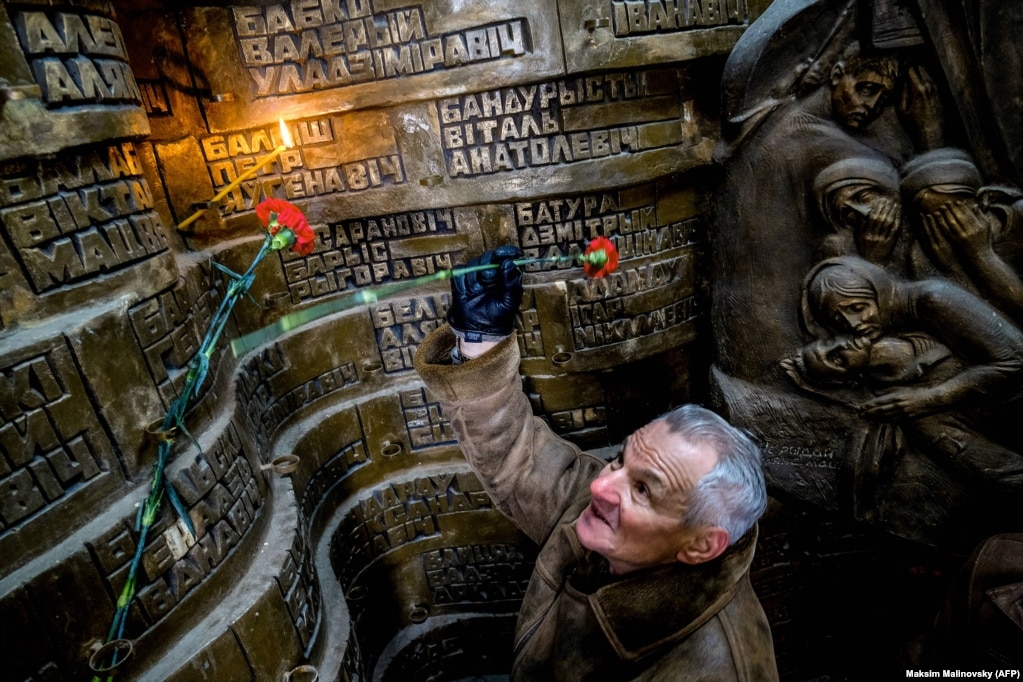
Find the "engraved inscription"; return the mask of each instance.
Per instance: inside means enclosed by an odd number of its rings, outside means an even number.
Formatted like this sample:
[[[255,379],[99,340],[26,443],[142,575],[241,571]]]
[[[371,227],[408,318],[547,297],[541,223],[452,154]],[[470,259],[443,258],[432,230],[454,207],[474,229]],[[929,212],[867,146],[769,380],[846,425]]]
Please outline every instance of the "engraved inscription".
[[[313,636],[321,616],[321,595],[316,571],[303,530],[299,529],[295,534],[293,544],[287,555],[277,582],[302,645],[308,657],[313,640]]]
[[[822,448],[817,446],[793,444],[783,445],[775,443],[764,443],[762,447],[765,464],[778,465],[786,465],[804,467],[834,469],[840,469],[839,461],[835,456],[835,449],[828,447]]]
[[[413,357],[418,346],[428,334],[445,321],[450,299],[449,293],[435,296],[426,296],[411,298],[406,301],[383,303],[372,306],[370,311],[385,372],[395,372],[413,368]]]
[[[580,253],[583,243],[601,235],[613,240],[622,260],[635,257],[653,255],[693,244],[703,239],[702,222],[695,218],[666,225],[658,224],[655,205],[651,203],[642,206],[622,208],[620,197],[613,192],[515,203],[515,217],[519,241],[527,258],[570,256]],[[544,262],[525,266],[526,272],[575,267],[572,262],[562,263]]]
[[[251,210],[262,200],[282,193],[290,200],[365,190],[405,183],[405,178],[401,156],[396,154],[347,162],[341,162],[341,144],[334,119],[327,117],[289,123],[294,146],[286,150],[273,162],[263,165],[255,175],[230,191],[220,204],[221,213],[225,216]],[[217,189],[228,185],[256,166],[258,161],[282,144],[279,125],[224,134],[211,135],[201,138],[201,148],[213,186]]]
[[[448,175],[452,177],[483,175],[613,156],[684,142],[678,120],[684,106],[678,99],[676,83],[647,73],[613,72],[604,74],[469,94],[440,100],[437,104]],[[658,122],[674,120],[673,132],[646,136],[642,134],[646,125],[657,126]],[[624,119],[637,119],[636,106],[619,111],[621,103],[646,101],[646,110],[636,123],[618,123]]]
[[[532,50],[528,21],[518,18],[467,27],[457,31],[439,34],[429,31],[420,4],[375,12],[371,0],[295,0],[287,3],[232,8],[233,26],[242,63],[250,75],[256,98],[300,93],[385,80],[521,56]]]
[[[118,271],[128,265],[168,249],[167,236],[159,216],[154,210],[154,199],[132,144],[122,144],[50,161],[46,160],[0,175],[0,219],[27,277],[36,292],[40,293],[99,274]]]
[[[223,298],[224,290],[207,279],[205,273],[181,279],[174,287],[143,301],[129,309],[128,315],[135,335],[143,352],[155,385],[167,409],[176,400],[186,380],[189,362],[198,350],[213,314]],[[220,357],[227,345],[226,335],[218,347],[211,363],[211,371],[215,373]],[[204,382],[203,391],[209,391],[215,382]],[[200,273],[197,268],[191,272]]]
[[[181,532],[180,524],[159,525],[159,532],[144,550],[142,562],[146,583],[138,592],[138,599],[148,625],[153,625],[162,619],[188,594],[203,582],[239,545],[261,512],[264,500],[256,478],[245,454],[235,425],[231,424],[213,446],[196,455],[188,465],[168,476],[186,506],[197,533],[195,539]],[[126,564],[106,576],[112,590],[119,590],[127,570]],[[107,556],[109,552],[102,540],[89,546],[97,557]],[[125,542],[118,535],[108,539],[115,543]],[[109,562],[101,562],[107,571]]]
[[[694,320],[703,311],[698,296],[693,295],[654,310],[631,315],[626,315],[624,305],[614,311],[615,306],[604,306],[595,303],[589,311],[584,307],[577,308],[573,315],[585,311],[590,317],[573,317],[573,340],[577,350],[606,346],[658,333]]]
[[[96,480],[111,458],[110,445],[96,419],[68,348],[63,345],[56,345],[48,351],[0,368],[0,528],[5,530],[39,513]]]
[[[549,417],[556,432],[561,433],[566,433],[594,427],[602,427],[607,425],[606,406],[599,406],[585,407],[550,413]]]
[[[410,255],[412,250],[403,246],[403,239],[430,235],[455,234],[455,225],[450,210],[427,210],[354,220],[317,228],[319,248],[311,256],[301,257],[290,253],[283,255],[285,276],[295,304],[332,293],[393,280],[397,281],[429,274],[452,267],[452,252]]]
[[[516,317],[516,337],[522,358],[545,358],[545,352],[543,342],[542,330],[540,326],[539,313],[536,307],[535,293],[531,288],[527,288],[524,292],[522,303]]]
[[[271,397],[267,404],[251,403],[246,414],[250,420],[257,415],[258,421],[252,426],[257,426],[259,432],[267,436],[275,432],[279,425],[300,409],[318,399],[359,382],[357,371],[354,363],[349,362],[333,368],[285,392],[277,397]]]
[[[623,2],[612,0],[614,34],[618,37],[658,33],[673,33],[688,30],[714,27],[729,24],[742,24],[748,19],[747,0],[627,0]]]
[[[425,576],[434,604],[489,602],[505,599],[522,599],[529,581],[533,566],[519,546],[503,544],[448,547],[424,553],[420,555]]]
[[[291,388],[282,387],[279,380],[291,366],[278,344],[273,344],[248,361],[238,372],[238,394],[244,402],[245,419],[250,431],[264,445],[281,423],[303,407],[322,397],[358,383],[359,379],[354,363],[348,362],[332,368]],[[269,450],[263,450],[261,454],[269,458]]]
[[[575,280],[570,283],[569,296],[569,309],[576,349],[581,349],[607,345],[651,334],[693,319],[700,310],[697,297],[689,296],[655,310],[633,313],[627,303],[627,296],[664,287],[684,276],[685,271],[691,264],[688,258],[672,258],[640,268],[620,270],[604,278]]]
[[[345,446],[313,474],[302,495],[302,510],[306,519],[312,519],[316,509],[330,489],[337,484],[351,472],[372,461],[366,449],[364,441],[359,440]]]
[[[111,18],[92,14],[81,14],[58,11],[21,11],[13,13],[13,19],[20,43],[37,82],[42,88],[44,102],[53,107],[91,103],[117,104],[122,103],[141,104],[143,97],[127,62],[127,54],[119,27]]]
[[[473,473],[459,473],[423,477],[375,489],[369,497],[359,500],[340,524],[332,544],[332,563],[341,584],[347,588],[362,568],[379,555],[419,538],[439,532],[438,527],[444,516],[461,512],[492,508],[492,502]]]
[[[142,103],[149,118],[164,117],[170,117],[173,113],[171,107],[169,98],[164,81],[160,80],[139,80],[139,86],[142,98]]]
[[[439,403],[427,397],[425,389],[415,389],[401,392],[401,403],[412,448],[416,449],[456,442],[455,434],[447,419],[443,415]]]
[[[347,645],[344,651],[344,656],[338,678],[338,682],[357,682],[368,678],[362,658],[360,644],[356,628],[352,627],[350,632]]]

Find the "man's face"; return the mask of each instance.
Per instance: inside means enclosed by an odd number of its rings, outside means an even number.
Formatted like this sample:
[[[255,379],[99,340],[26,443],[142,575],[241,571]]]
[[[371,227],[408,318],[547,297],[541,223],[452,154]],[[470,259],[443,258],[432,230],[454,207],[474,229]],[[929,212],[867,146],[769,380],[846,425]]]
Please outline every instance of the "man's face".
[[[870,360],[871,341],[864,337],[841,336],[831,339],[820,340],[807,347],[807,351],[804,355],[804,361],[809,369],[817,376],[834,380],[842,379],[852,372],[862,369],[868,365]]]
[[[871,70],[864,70],[854,74],[842,72],[833,74],[831,99],[833,116],[839,124],[852,129],[861,129],[866,127],[880,114],[894,87],[894,80]]]
[[[620,574],[647,567],[675,562],[681,550],[700,534],[700,530],[687,527],[682,520],[687,507],[687,498],[699,480],[716,466],[717,457],[714,452],[691,444],[672,433],[664,420],[656,420],[630,435],[617,459],[608,464],[591,484],[592,501],[577,521],[577,533],[582,545],[608,559],[613,573]]]

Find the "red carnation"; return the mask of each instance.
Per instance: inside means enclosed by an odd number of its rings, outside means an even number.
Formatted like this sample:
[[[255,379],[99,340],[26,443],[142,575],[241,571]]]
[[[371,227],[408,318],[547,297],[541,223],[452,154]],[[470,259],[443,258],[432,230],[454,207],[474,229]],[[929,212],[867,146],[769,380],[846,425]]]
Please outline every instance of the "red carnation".
[[[255,210],[257,217],[270,234],[276,237],[284,230],[291,234],[280,234],[282,238],[279,248],[290,245],[296,254],[304,256],[312,252],[315,246],[315,234],[301,210],[286,200],[271,198],[258,203]]]
[[[590,241],[581,258],[584,271],[587,276],[599,278],[611,273],[617,269],[619,257],[615,244],[603,235]]]

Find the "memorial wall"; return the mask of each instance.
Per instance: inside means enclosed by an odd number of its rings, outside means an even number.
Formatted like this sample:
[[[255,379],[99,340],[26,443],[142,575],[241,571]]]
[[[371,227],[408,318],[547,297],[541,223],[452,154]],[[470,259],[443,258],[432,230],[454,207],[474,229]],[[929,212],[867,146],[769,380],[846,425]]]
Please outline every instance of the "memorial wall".
[[[448,283],[438,279],[383,298],[366,293],[457,267],[486,249],[512,243],[533,258],[576,255],[597,235],[613,239],[622,259],[615,274],[591,280],[569,262],[526,265],[524,300],[515,323],[524,384],[535,411],[559,433],[588,448],[611,447],[647,419],[700,392],[709,362],[709,235],[723,65],[734,44],[769,3],[764,0],[489,2],[482,0],[299,0],[255,3],[69,0],[4,2],[0,8],[0,617],[9,679],[238,680],[447,680],[507,671],[512,626],[536,549],[497,512],[461,455],[446,416],[411,368],[416,346],[446,318]],[[301,208],[316,237],[310,252],[261,251],[265,233],[254,209],[272,197]],[[304,310],[311,319],[237,355],[230,342]]]

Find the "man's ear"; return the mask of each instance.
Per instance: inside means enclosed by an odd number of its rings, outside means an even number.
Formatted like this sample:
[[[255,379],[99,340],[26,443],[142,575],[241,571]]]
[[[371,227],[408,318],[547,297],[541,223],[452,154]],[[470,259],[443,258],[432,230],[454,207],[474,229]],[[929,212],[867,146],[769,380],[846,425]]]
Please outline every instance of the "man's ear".
[[[677,560],[682,563],[693,565],[713,560],[722,554],[729,547],[730,536],[727,530],[719,527],[708,527],[700,530],[699,534],[691,538],[681,550],[676,555]]]
[[[832,87],[838,84],[838,83],[845,74],[845,64],[841,61],[837,61],[830,71],[830,83]]]

